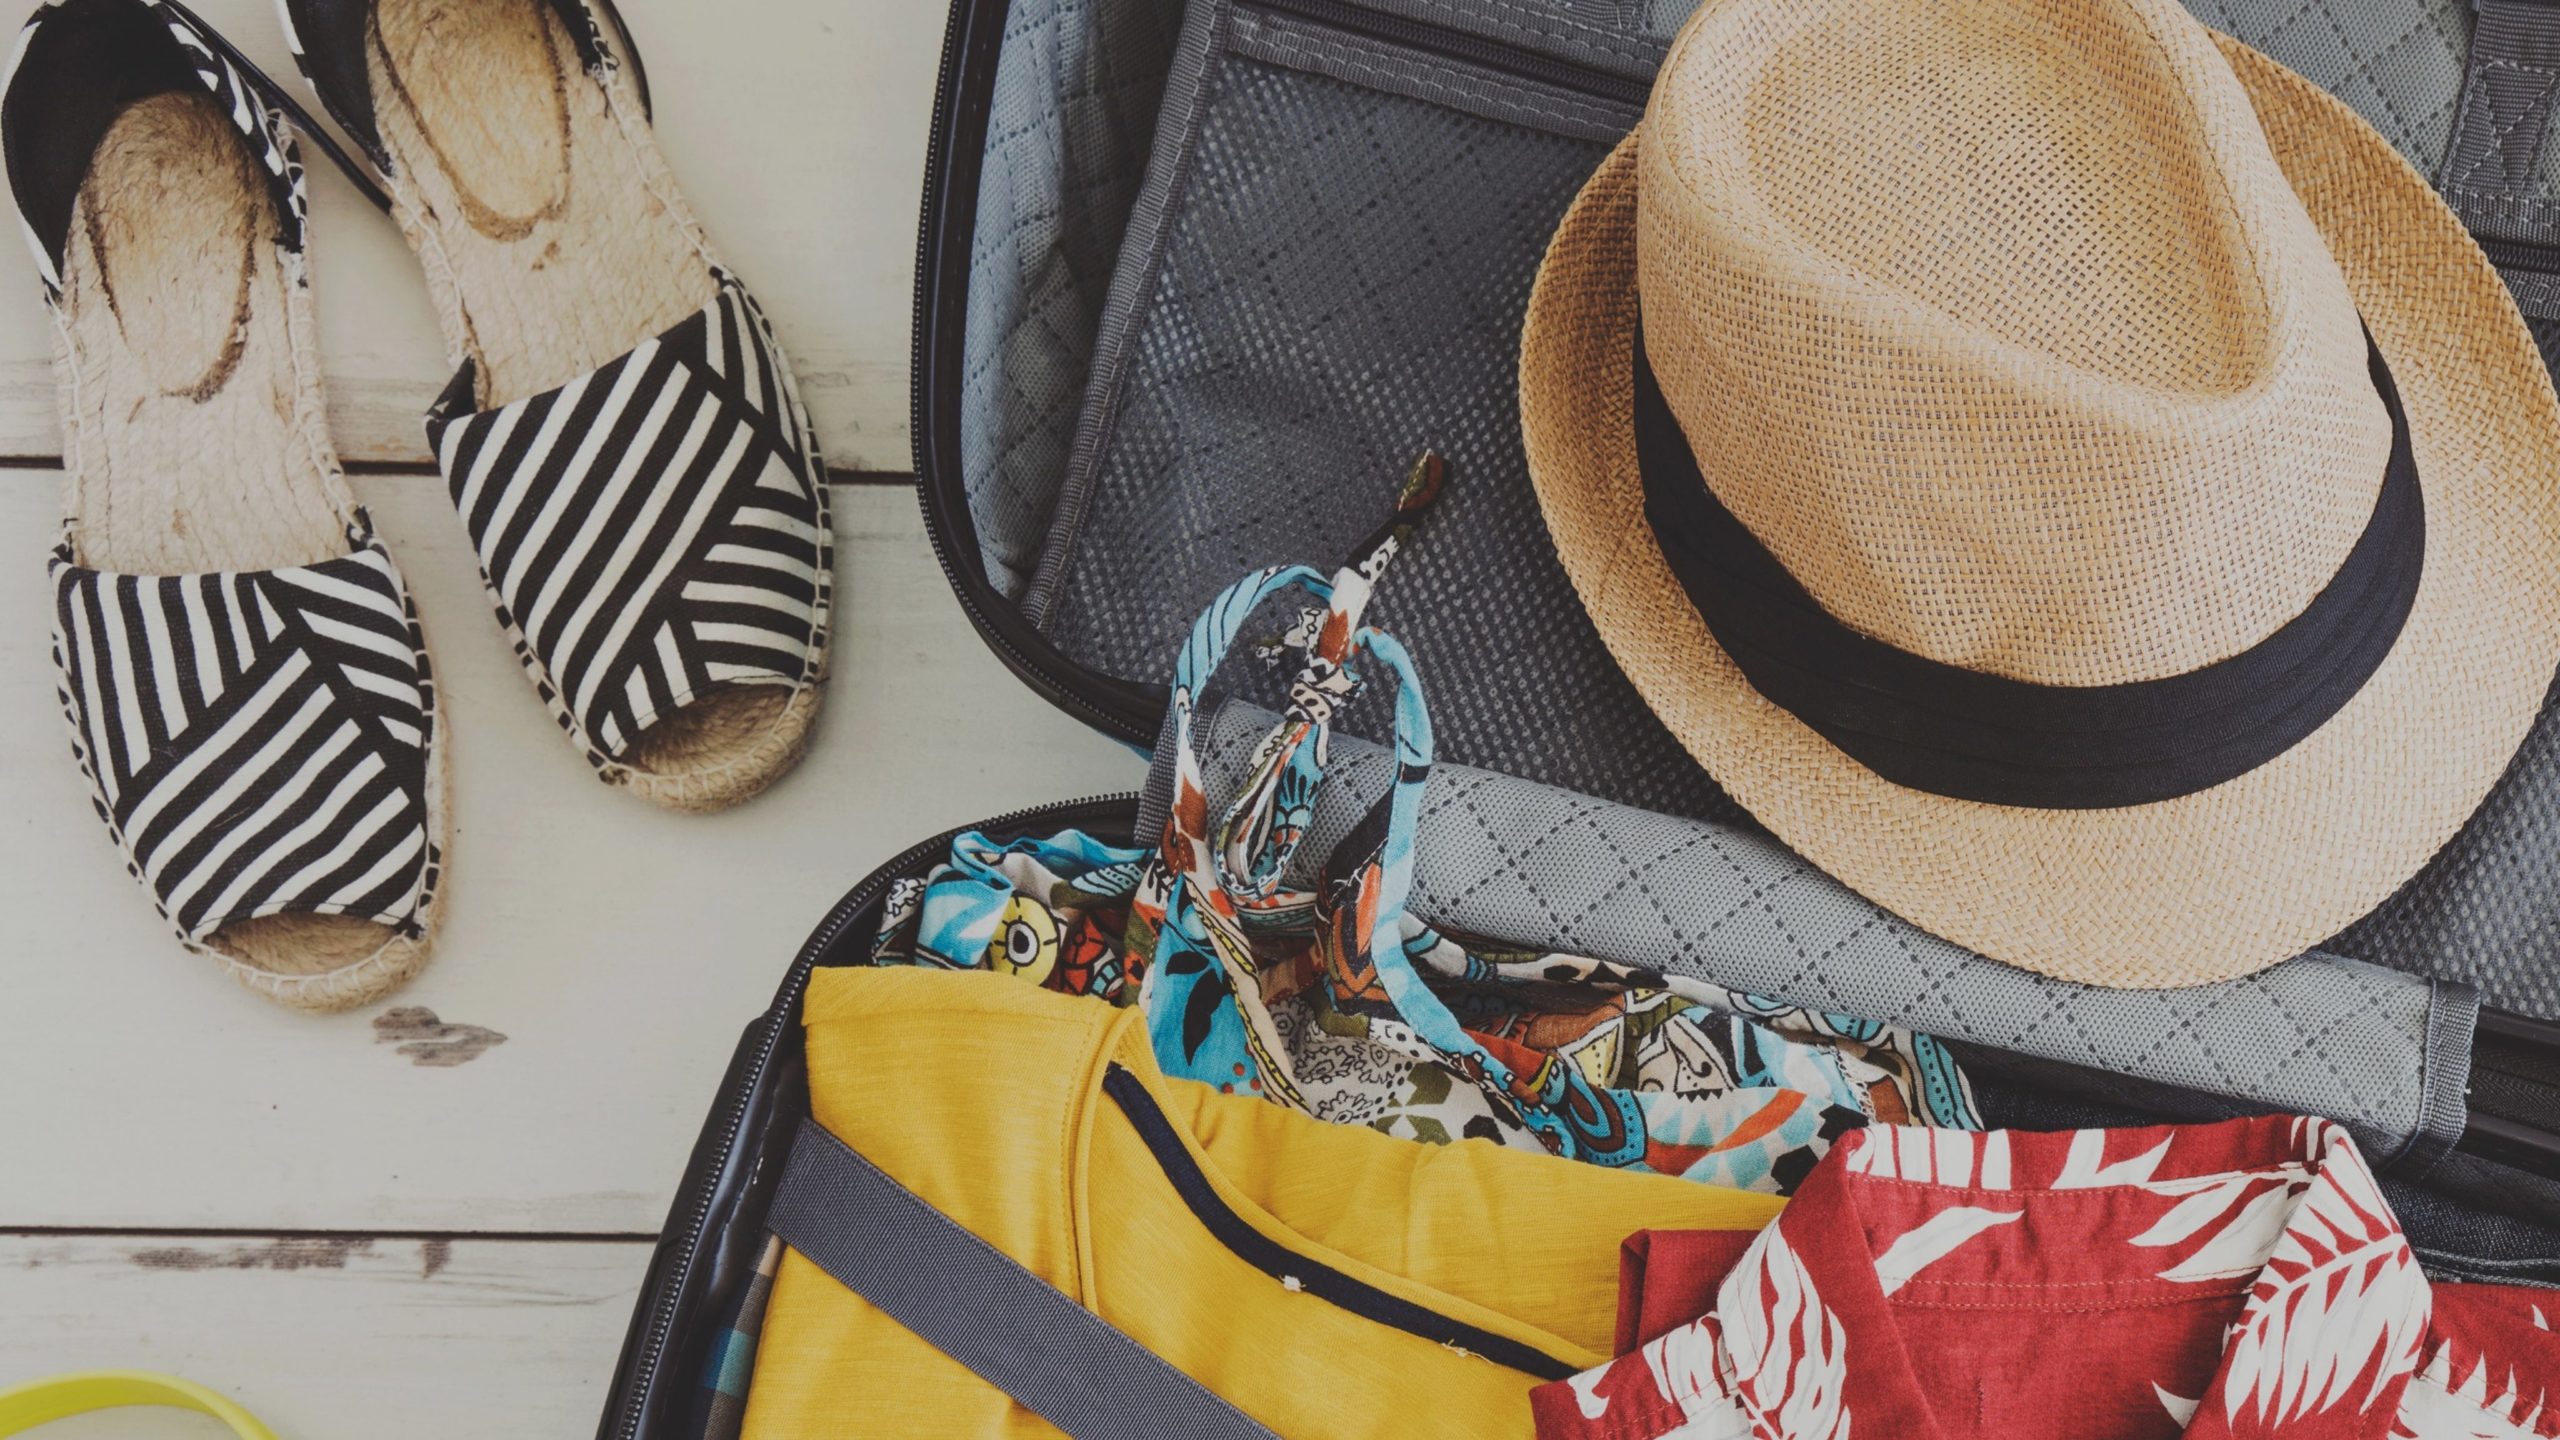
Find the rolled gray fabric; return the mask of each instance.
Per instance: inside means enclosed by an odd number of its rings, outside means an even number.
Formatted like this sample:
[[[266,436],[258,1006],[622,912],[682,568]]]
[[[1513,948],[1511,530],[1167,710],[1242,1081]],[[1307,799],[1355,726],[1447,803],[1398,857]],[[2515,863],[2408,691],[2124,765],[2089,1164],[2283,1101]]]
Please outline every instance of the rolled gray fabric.
[[[1977,956],[1888,914],[1755,830],[1649,812],[1490,772],[1446,764],[1434,766],[1419,825],[1413,909],[1433,924],[1467,935],[1650,967],[1823,1010],[2152,1082],[2335,1119],[2349,1127],[2377,1165],[2423,1169],[2461,1136],[2477,997],[2470,989],[2316,951],[2238,980],[2176,990],[2113,990],[2055,980]],[[1331,768],[1292,878],[1311,882],[1335,845],[1389,787],[1392,761],[1380,746],[1335,733]],[[1205,714],[1199,728],[1202,769],[1214,803],[1241,785],[1253,748],[1278,717],[1233,701]],[[1161,744],[1139,823],[1142,844],[1160,829],[1168,750]]]

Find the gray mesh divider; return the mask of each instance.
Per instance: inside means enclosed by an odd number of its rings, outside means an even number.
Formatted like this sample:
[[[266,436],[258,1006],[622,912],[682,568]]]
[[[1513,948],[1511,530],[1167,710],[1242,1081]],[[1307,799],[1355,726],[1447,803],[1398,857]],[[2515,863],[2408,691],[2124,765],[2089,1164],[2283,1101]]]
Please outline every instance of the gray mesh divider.
[[[2348,1125],[2378,1162],[2431,1162],[2460,1132],[2472,1013],[2464,991],[2317,951],[2240,980],[2172,991],[2109,990],[2052,980],[1976,956],[1889,915],[1757,831],[1641,811],[1465,766],[1435,766],[1418,837],[1415,910],[1433,922],[1467,934],[1645,965],[1844,1014],[1907,1025],[1923,1032],[2279,1109],[2326,1114]],[[1389,784],[1392,758],[1378,747],[1336,735],[1331,770],[1300,858],[1305,880]],[[1203,725],[1202,764],[1213,801],[1233,793],[1272,715],[1249,705],[1225,704]]]
[[[1645,709],[1575,602],[1528,485],[1513,396],[1519,318],[1548,233],[1605,148],[1600,142],[1498,121],[1296,69],[1229,57],[1219,66],[1188,182],[1118,388],[1115,424],[1070,529],[1049,636],[1080,662],[1122,677],[1167,674],[1191,616],[1238,574],[1267,563],[1340,556],[1380,521],[1413,454],[1434,447],[1451,460],[1451,491],[1373,612],[1411,645],[1436,696],[1442,748],[1454,758],[1525,773],[1650,808],[1732,814],[1721,794]]]

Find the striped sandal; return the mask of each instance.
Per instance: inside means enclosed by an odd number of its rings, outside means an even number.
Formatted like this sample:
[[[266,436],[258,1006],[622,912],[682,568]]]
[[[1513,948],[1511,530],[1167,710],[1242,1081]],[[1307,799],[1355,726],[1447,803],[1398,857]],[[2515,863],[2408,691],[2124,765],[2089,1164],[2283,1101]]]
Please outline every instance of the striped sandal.
[[[472,541],[499,621],[556,722],[602,778],[676,810],[715,811],[758,794],[803,754],[819,703],[826,657],[832,558],[822,464],[789,367],[756,303],[717,258],[674,185],[648,128],[644,80],[583,0],[280,0],[298,61],[326,107],[380,168],[437,304],[458,373],[428,414],[428,437]]]
[[[429,659],[401,576],[347,486],[327,437],[306,281],[303,174],[271,85],[182,7],[160,0],[60,0],[37,11],[21,33],[0,107],[0,146],[55,323],[66,447],[66,525],[51,562],[61,700],[98,812],[185,946],[220,960],[240,982],[293,1008],[322,1011],[362,1004],[397,986],[424,962],[436,913],[446,831],[441,734]]]

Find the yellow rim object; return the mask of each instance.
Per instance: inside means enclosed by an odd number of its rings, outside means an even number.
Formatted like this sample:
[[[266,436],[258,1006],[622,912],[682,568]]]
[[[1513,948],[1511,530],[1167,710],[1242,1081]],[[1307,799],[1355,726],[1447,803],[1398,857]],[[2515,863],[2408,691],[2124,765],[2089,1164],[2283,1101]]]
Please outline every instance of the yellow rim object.
[[[63,1374],[0,1390],[0,1437],[10,1436],[74,1415],[127,1406],[162,1406],[208,1414],[229,1426],[243,1440],[276,1440],[273,1432],[237,1404],[203,1386],[178,1377],[150,1372],[109,1370]]]

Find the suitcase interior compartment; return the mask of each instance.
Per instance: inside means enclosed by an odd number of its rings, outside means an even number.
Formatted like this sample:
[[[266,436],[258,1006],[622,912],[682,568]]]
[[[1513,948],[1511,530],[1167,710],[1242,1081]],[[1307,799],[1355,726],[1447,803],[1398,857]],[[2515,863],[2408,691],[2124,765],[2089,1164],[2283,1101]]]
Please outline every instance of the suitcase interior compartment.
[[[1506,776],[1446,766],[1423,815],[1415,901],[1463,932],[1509,947],[1564,948],[1735,986],[1766,978],[1772,952],[1904,946],[1914,967],[1906,1024],[1957,1011],[2006,1009],[1982,983],[1924,957],[1927,937],[1878,935],[1897,925],[1838,889],[1754,832],[1599,804]],[[897,880],[924,875],[949,855],[953,830],[913,846],[856,885],[811,934],[767,1011],[747,1027],[695,1149],[644,1281],[599,1440],[696,1440],[707,1418],[704,1380],[755,1273],[774,1185],[808,1107],[800,1003],[816,967],[868,964],[887,893]],[[2196,1066],[2133,1064],[2151,1080],[1962,1041],[1955,1044],[1986,1124],[2032,1127],[2151,1124],[2305,1108],[2323,1086],[2405,1090],[2409,1106],[2433,1108],[2432,1087],[2389,1077],[2392,1056],[2423,1069],[2411,1052],[2442,1041],[2426,984],[2366,966],[2372,994],[2360,999],[2324,994],[2321,980],[2288,997],[2266,988],[2310,976],[2308,969],[2225,984],[2226,997],[2187,1014]],[[2550,1217],[2560,1186],[2410,1134],[2411,1120],[2378,1093],[2355,1095],[2346,1120],[2366,1142],[2393,1200],[2438,1276],[2560,1284],[2560,1232],[2521,1217]],[[1383,751],[1346,739],[1292,874],[1304,885],[1384,787],[1392,766]],[[1002,840],[1075,828],[1121,845],[1161,824],[1165,784],[1148,793],[1044,807],[969,826]],[[1201,711],[1204,778],[1220,803],[1240,784],[1271,714],[1212,694]],[[2274,1051],[2248,1079],[2210,1066],[2235,1034],[2263,1028]],[[1640,865],[1715,855],[1694,873],[1619,881],[1593,855]],[[2354,963],[2327,961],[2335,989],[2355,986]],[[1652,909],[1615,903],[1632,887]],[[2175,1083],[2181,1076],[2224,1089],[2213,1094]],[[1562,805],[1570,818],[1522,823]],[[1533,830],[1536,843],[1504,843]]]
[[[1550,229],[1615,135],[1636,118],[1644,80],[1689,7],[1677,1],[1618,9],[1437,0],[961,0],[928,182],[918,310],[917,447],[928,525],[980,630],[1021,676],[1068,710],[1136,745],[1149,742],[1163,710],[1161,682],[1197,608],[1239,573],[1267,563],[1331,561],[1375,524],[1402,468],[1425,446],[1451,459],[1449,498],[1381,590],[1372,616],[1407,642],[1431,691],[1443,757],[1674,815],[1743,818],[1648,714],[1589,626],[1547,541],[1518,440],[1514,369],[1522,309]],[[2491,1009],[2560,1020],[2560,718],[2547,710],[2510,774],[2464,833],[2400,893],[2326,949],[2479,988]],[[2199,14],[2343,96],[2424,172],[2442,167],[2473,23],[2463,0],[2370,0],[2343,16],[2258,0],[2189,0]]]
[[[1217,116],[1231,56],[1587,142],[1587,163],[1631,124],[1652,70],[1693,0],[1605,5],[1452,0],[956,0],[928,171],[919,327],[920,404],[946,423],[917,426],[927,484],[951,500],[952,562],[1006,610],[1023,607],[1056,530],[1082,526],[1060,506],[1097,356],[1134,317],[1104,313],[1126,243],[1139,238],[1127,268],[1157,267],[1148,237],[1170,229],[1207,248],[1237,241],[1157,210],[1187,202],[1171,171],[1200,164],[1233,226],[1257,200],[1284,200],[1230,257],[1262,261],[1275,287],[1249,309],[1201,312],[1194,326],[1242,317],[1266,345],[1298,343],[1268,324],[1311,280],[1321,309],[1333,283],[1375,301],[1432,238],[1470,218],[1511,231],[1448,288],[1496,325],[1515,322],[1535,250],[1590,166],[1539,166],[1535,139],[1492,132],[1435,136],[1401,113],[1345,131],[1325,125],[1322,100],[1270,117],[1286,94],[1269,95],[1256,124],[1253,90],[1278,77],[1246,67],[1234,83],[1243,113]],[[2279,0],[2187,0],[2204,22],[2256,46],[2348,102],[2424,173],[2437,174],[2447,156],[2473,20],[2467,0],[2364,0],[2332,10]],[[1411,442],[1316,386],[1304,395],[1324,405],[1288,437],[1320,473],[1288,475],[1287,495],[1314,503],[1381,443],[1392,465]],[[1189,444],[1121,482],[1172,489],[1244,442],[1198,432],[1222,416],[1189,398]],[[1346,330],[1324,357],[1344,364],[1336,385],[1398,375],[1420,344]],[[1159,680],[1155,667],[1110,665],[1113,637],[1091,637],[1095,649],[1050,655],[1065,680],[1080,666],[1136,684]],[[1237,355],[1227,379],[1305,375],[1244,348],[1250,337],[1217,331],[1193,339]],[[1386,165],[1420,178],[1373,215],[1356,214],[1366,167]],[[1137,308],[1201,293],[1178,269],[1131,282]],[[1239,567],[1296,557],[1304,532],[1283,527],[1239,560]],[[1141,533],[1098,537],[1104,547],[1160,542],[1166,517],[1140,509]],[[1487,410],[1498,430],[1511,406],[1507,383],[1450,407]],[[1432,184],[1478,179],[1457,208],[1433,204]],[[2529,269],[2552,234],[2508,234]],[[2560,201],[2560,146],[2543,154],[2544,188]],[[1206,124],[1221,152],[1203,157],[1187,138]],[[1419,412],[1406,400],[1410,425],[1447,426],[1450,414]],[[1240,548],[1276,520],[1263,515],[1229,541]],[[1061,597],[1042,595],[1028,609],[1046,625]],[[1160,141],[1159,122],[1170,100],[1187,108]],[[1249,172],[1263,189],[1223,194]],[[1163,183],[1141,203],[1152,165]]]
[[[1021,600],[1044,547],[1090,371],[1105,298],[1152,147],[1183,11],[1182,0],[1028,0],[971,7],[982,15],[1000,42],[985,73],[959,82],[986,92],[959,102],[985,126],[979,153],[959,159],[950,182],[975,195],[965,250],[957,421],[957,469],[968,476],[966,507],[976,543],[972,559],[994,595],[1011,604]]]
[[[1799,956],[1845,944],[1894,944],[1868,933],[1894,923],[1845,896],[1809,904],[1797,891],[1836,887],[1752,832],[1585,801],[1506,776],[1446,766],[1423,815],[1416,902],[1497,945],[1563,947],[1664,969],[1727,984],[1766,974],[1749,969],[1789,935]],[[695,1148],[645,1279],[599,1433],[600,1440],[693,1440],[703,1432],[709,1395],[703,1383],[765,1246],[764,1218],[785,1157],[809,1106],[799,1029],[801,998],[816,967],[867,964],[891,884],[924,874],[948,855],[954,830],[914,846],[855,885],[813,932],[766,1012],[748,1026]],[[2201,1121],[2306,1105],[2268,1103],[2290,1085],[2308,1095],[2323,1084],[2302,1061],[2320,1046],[2330,1084],[2353,1085],[2354,1050],[2397,1053],[2440,1040],[2423,984],[2375,969],[2370,1000],[2256,992],[2291,980],[2275,974],[2229,985],[2232,1015],[2199,1012],[2189,1020],[2201,1031],[2265,1029],[2294,1058],[2247,1082],[2199,1069],[2194,1078],[2259,1094],[2255,1102],[1969,1043],[1957,1045],[1986,1123],[2038,1127]],[[2380,1176],[2438,1277],[2560,1284],[2560,1232],[2522,1217],[2550,1217],[2560,1185],[2480,1158],[2407,1141]],[[1376,748],[1346,739],[1293,874],[1304,884],[1385,785],[1390,763]],[[1144,797],[1112,797],[1021,812],[971,826],[1000,839],[1078,828],[1117,844],[1162,822],[1163,785]],[[1242,779],[1269,713],[1204,697],[1201,759],[1212,794],[1222,801]],[[1713,877],[1676,877],[1667,889],[1635,878],[1663,918],[1656,925],[1610,901],[1623,888],[1592,855],[1637,861],[1715,852]],[[1919,990],[1905,1024],[1936,1005],[1976,1006],[1985,992],[1953,971],[1922,969],[1904,979]],[[2386,1148],[2408,1123],[2368,1094],[2351,1125]],[[2192,1036],[2199,1058],[2229,1051],[2229,1040]],[[1564,803],[1572,823],[1520,822]],[[1496,874],[1524,894],[1508,900],[1478,877]],[[1483,827],[1484,854],[1463,843],[1469,825]],[[1542,837],[1530,845],[1501,843],[1522,830]],[[2176,1077],[2176,1065],[2141,1067]],[[2548,1084],[2547,1068],[2523,1076]]]

